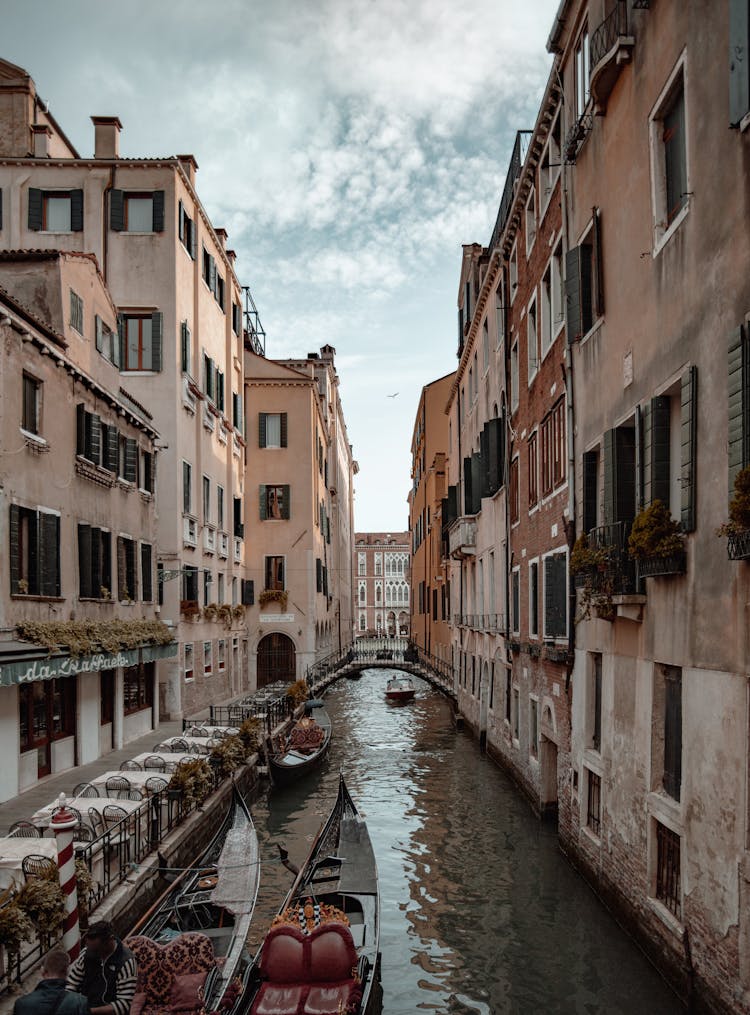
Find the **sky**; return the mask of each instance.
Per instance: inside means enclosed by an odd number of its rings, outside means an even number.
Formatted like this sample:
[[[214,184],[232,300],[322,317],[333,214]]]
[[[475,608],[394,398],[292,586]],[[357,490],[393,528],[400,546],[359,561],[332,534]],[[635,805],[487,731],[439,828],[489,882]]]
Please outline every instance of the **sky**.
[[[360,470],[355,482],[355,524],[358,532],[407,529],[411,438],[421,387],[456,368],[456,307],[462,243],[489,243],[516,129],[531,129],[551,63],[544,46],[559,0],[254,0],[150,0],[116,4],[90,0],[3,0],[0,55],[29,71],[42,98],[83,157],[93,153],[92,114],[120,116],[122,156],[163,156],[191,152],[198,161],[197,191],[215,226],[227,228],[240,282],[250,286],[266,332],[269,357],[299,356],[333,344],[349,435]]]

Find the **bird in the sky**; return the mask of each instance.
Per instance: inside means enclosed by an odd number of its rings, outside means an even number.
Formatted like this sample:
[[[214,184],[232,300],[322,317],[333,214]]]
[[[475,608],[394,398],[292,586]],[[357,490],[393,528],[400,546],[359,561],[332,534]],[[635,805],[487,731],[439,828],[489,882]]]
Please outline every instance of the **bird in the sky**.
[[[398,396],[399,392],[397,392],[393,394],[390,394],[386,397],[394,399]]]

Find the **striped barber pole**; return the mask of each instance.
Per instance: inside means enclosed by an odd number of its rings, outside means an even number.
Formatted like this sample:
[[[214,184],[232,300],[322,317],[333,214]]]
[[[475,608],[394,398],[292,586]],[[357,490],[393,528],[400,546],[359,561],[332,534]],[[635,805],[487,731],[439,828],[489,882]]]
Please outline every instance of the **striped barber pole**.
[[[75,960],[79,954],[81,945],[74,849],[74,833],[77,823],[76,817],[67,808],[65,796],[63,793],[58,800],[59,806],[52,817],[50,824],[56,837],[58,856],[58,866],[59,878],[64,898],[63,945],[71,961]]]

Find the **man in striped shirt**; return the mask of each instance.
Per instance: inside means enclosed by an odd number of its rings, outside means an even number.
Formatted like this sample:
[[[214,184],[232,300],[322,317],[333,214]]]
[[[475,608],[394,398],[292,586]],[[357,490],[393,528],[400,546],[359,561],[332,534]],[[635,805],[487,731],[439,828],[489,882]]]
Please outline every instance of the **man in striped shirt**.
[[[68,971],[67,990],[77,992],[86,997],[89,1003],[91,1015],[128,1015],[136,989],[137,965],[134,955],[115,935],[111,923],[100,920],[89,927],[86,937],[86,946]]]

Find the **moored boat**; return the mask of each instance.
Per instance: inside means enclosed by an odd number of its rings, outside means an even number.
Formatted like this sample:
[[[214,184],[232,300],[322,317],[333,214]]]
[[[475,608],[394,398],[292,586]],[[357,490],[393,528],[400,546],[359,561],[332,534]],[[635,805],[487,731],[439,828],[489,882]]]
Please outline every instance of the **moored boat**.
[[[319,766],[328,752],[332,734],[332,724],[322,701],[318,699],[305,702],[305,714],[292,728],[288,734],[269,757],[269,768],[272,780],[276,786],[285,786],[301,778]]]
[[[409,676],[398,675],[390,678],[387,683],[385,695],[388,700],[394,702],[406,702],[412,700],[415,694],[415,689],[413,681]]]
[[[243,992],[252,966],[246,946],[246,939],[256,900],[260,875],[257,834],[249,811],[239,791],[233,786],[232,801],[228,814],[208,846],[190,868],[186,869],[134,927],[126,941],[138,961],[138,990],[145,1010],[168,1010],[205,1015],[220,1011],[226,1015],[242,1015],[247,1009]]]
[[[260,949],[250,975],[246,993],[251,1015],[338,1015],[343,1012],[375,1015],[380,1001],[379,964],[379,897],[377,867],[366,823],[353,802],[341,776],[336,802]]]

